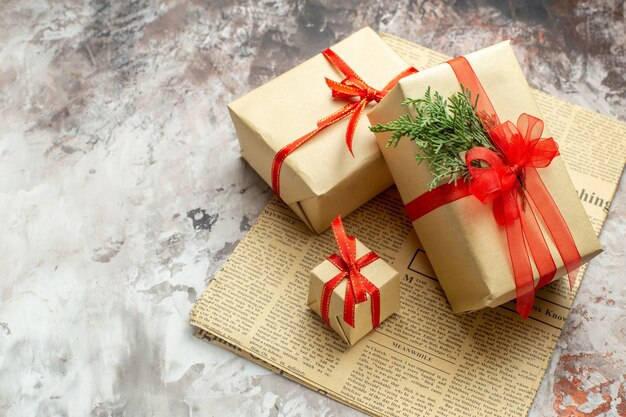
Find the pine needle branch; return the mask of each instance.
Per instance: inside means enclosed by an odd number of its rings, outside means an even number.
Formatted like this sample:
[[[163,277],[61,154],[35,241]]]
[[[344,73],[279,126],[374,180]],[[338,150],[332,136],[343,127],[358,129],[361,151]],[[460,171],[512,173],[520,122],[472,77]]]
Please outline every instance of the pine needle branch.
[[[391,132],[391,137],[386,146],[396,146],[403,137],[407,137],[416,143],[420,149],[416,156],[418,163],[427,162],[433,178],[428,185],[429,190],[445,182],[449,183],[469,179],[469,173],[464,159],[465,152],[472,148],[480,146],[495,150],[480,119],[476,114],[476,108],[478,97],[472,102],[471,90],[461,86],[461,91],[454,94],[446,100],[437,92],[432,94],[429,86],[423,98],[405,100],[402,106],[415,108],[415,117],[408,114],[401,116],[396,120],[385,124],[378,124],[369,128],[374,132]]]

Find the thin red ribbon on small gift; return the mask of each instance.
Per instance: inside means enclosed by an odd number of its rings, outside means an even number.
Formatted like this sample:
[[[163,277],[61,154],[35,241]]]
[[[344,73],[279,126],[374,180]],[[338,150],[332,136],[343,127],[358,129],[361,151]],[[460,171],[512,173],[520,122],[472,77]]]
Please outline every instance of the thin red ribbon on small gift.
[[[323,320],[330,326],[329,312],[331,297],[334,290],[343,280],[347,279],[344,303],[343,320],[354,329],[355,305],[366,301],[369,293],[371,301],[371,311],[373,328],[379,327],[380,319],[380,290],[361,273],[361,269],[380,258],[374,252],[370,251],[357,259],[356,254],[356,241],[354,237],[346,235],[340,215],[331,222],[331,224],[339,252],[331,255],[327,258],[339,270],[338,274],[324,284],[320,304],[320,310]]]
[[[534,212],[541,217],[561,257],[568,272],[570,287],[573,287],[576,274],[581,262],[580,254],[567,224],[536,169],[547,167],[558,154],[558,146],[552,138],[542,138],[544,124],[542,120],[524,113],[519,118],[516,125],[509,121],[501,123],[488,97],[472,67],[463,56],[448,61],[460,83],[471,90],[478,99],[476,111],[500,155],[492,150],[482,147],[471,148],[465,156],[471,179],[469,183],[463,182],[444,184],[414,199],[405,206],[411,222],[443,205],[472,194],[484,204],[493,202],[493,211],[496,222],[505,227],[509,254],[516,284],[517,310],[523,317],[528,317],[532,309],[535,289],[532,268],[527,246],[540,276],[537,289],[551,282],[557,269]],[[474,163],[484,161],[489,166],[484,168]]]
[[[353,100],[335,112],[317,122],[317,128],[285,146],[278,151],[274,158],[272,166],[272,187],[275,193],[280,197],[280,174],[283,163],[288,156],[322,130],[351,115],[346,131],[345,141],[348,149],[353,156],[352,144],[354,133],[359,120],[368,104],[373,101],[379,102],[398,82],[402,78],[417,72],[415,68],[409,67],[397,75],[381,90],[375,89],[367,84],[348,64],[329,48],[321,53],[330,63],[346,76],[340,83],[326,77],[326,83],[332,93],[333,98],[345,100]]]

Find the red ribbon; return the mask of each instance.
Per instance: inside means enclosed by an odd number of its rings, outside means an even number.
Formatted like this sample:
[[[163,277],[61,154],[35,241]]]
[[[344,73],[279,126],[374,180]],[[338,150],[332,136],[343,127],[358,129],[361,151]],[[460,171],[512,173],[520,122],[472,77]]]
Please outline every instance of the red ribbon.
[[[323,285],[320,306],[321,315],[324,321],[330,326],[329,312],[331,296],[334,290],[346,277],[347,281],[344,303],[343,320],[354,329],[355,305],[366,301],[369,293],[371,301],[371,311],[373,328],[379,327],[380,319],[380,290],[362,274],[360,269],[380,258],[375,253],[371,251],[356,259],[356,242],[354,236],[347,236],[340,215],[331,222],[332,228],[340,254],[333,254],[327,259],[339,269],[339,273]]]
[[[272,187],[277,195],[280,196],[280,175],[282,164],[289,155],[323,129],[351,115],[347,128],[345,138],[348,149],[353,156],[352,143],[355,130],[358,122],[366,106],[373,101],[378,102],[397,84],[399,80],[418,71],[412,67],[405,69],[389,82],[381,91],[371,87],[344,61],[333,51],[329,48],[321,53],[329,62],[346,76],[340,83],[326,77],[326,84],[331,89],[333,98],[347,100],[351,100],[350,102],[335,112],[317,122],[317,128],[280,149],[275,156],[272,166]]]
[[[441,206],[472,194],[484,204],[493,202],[493,211],[496,222],[505,227],[508,247],[516,285],[517,311],[524,317],[528,317],[532,309],[535,288],[528,247],[540,276],[537,289],[551,282],[556,272],[556,266],[535,215],[535,210],[543,220],[568,272],[570,287],[574,285],[577,270],[582,260],[568,226],[535,168],[547,167],[558,153],[558,146],[552,138],[542,138],[544,124],[542,120],[524,113],[519,118],[516,125],[509,121],[501,123],[485,91],[468,61],[462,56],[448,62],[460,83],[478,95],[477,112],[488,132],[491,140],[500,154],[482,146],[470,149],[465,156],[471,179],[469,183],[461,182],[442,185],[418,197],[405,206],[412,221]],[[483,168],[474,163],[484,161],[489,167]]]

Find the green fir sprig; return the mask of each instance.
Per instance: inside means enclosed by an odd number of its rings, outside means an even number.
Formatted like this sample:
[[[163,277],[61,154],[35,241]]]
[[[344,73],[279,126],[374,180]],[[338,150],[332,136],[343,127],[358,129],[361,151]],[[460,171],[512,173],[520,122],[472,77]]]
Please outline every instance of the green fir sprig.
[[[408,99],[403,102],[403,106],[415,109],[415,117],[408,114],[401,116],[396,120],[385,124],[378,124],[369,128],[374,132],[392,132],[391,138],[387,144],[397,146],[400,139],[406,136],[416,143],[421,150],[415,155],[418,163],[427,161],[433,178],[428,185],[429,191],[444,182],[451,183],[461,179],[465,181],[469,179],[469,173],[465,160],[465,152],[472,148],[480,146],[495,150],[480,119],[476,114],[478,95],[473,103],[470,89],[461,86],[461,91],[453,94],[446,100],[437,92],[431,93],[430,86],[426,91],[424,98]]]

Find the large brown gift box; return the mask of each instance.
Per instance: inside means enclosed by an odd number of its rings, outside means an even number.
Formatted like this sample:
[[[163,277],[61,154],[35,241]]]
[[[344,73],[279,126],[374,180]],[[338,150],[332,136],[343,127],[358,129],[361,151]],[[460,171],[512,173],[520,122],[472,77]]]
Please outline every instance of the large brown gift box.
[[[356,304],[354,315],[354,327],[350,326],[344,319],[345,296],[348,279],[344,279],[333,291],[331,296],[328,315],[331,328],[341,336],[349,345],[353,345],[367,334],[373,330],[371,303],[371,296],[368,296],[367,301]],[[361,268],[361,273],[380,290],[380,319],[380,323],[400,309],[400,278],[398,272],[382,259],[379,258],[368,265]],[[321,316],[320,302],[324,285],[339,273],[339,269],[327,259],[311,270],[309,285],[307,306]],[[356,257],[359,258],[371,251],[356,238]]]
[[[494,307],[516,298],[515,282],[508,250],[505,228],[498,225],[494,219],[492,204],[483,204],[471,195],[442,206],[413,221],[413,225],[452,307],[455,313],[474,311],[488,306]],[[523,112],[543,119],[508,40],[465,56],[474,70],[501,121],[511,120],[514,124]],[[561,157],[557,155],[548,167],[536,169],[563,216],[572,234],[583,264],[600,253],[602,249],[574,188]],[[387,123],[412,110],[400,105],[406,98],[423,98],[428,87],[447,98],[461,89],[459,83],[451,67],[447,64],[440,65],[403,79],[369,114],[370,124]],[[400,140],[397,147],[387,145],[391,133],[377,133],[377,140],[405,204],[426,192],[428,183],[432,178],[427,163],[417,164],[415,157],[419,147],[406,137]],[[564,276],[567,271],[544,225],[540,220],[540,226],[557,268],[555,279]],[[533,263],[535,286],[539,280],[539,275]],[[541,137],[551,137],[547,126]]]
[[[315,232],[323,232],[337,215],[346,215],[391,185],[393,181],[376,143],[374,135],[369,131],[366,117],[362,117],[356,128],[353,144],[354,158],[348,151],[345,140],[348,117],[321,131],[285,159],[280,176],[280,197]],[[333,99],[324,77],[340,82],[344,77],[321,53],[231,103],[229,109],[239,139],[242,156],[268,184],[272,184],[272,161],[281,148],[315,129],[317,121],[330,115],[346,104],[345,100]],[[380,89],[409,66],[392,51],[373,30],[364,28],[333,46],[333,50],[367,83],[374,88]]]

